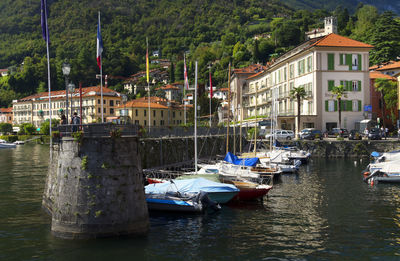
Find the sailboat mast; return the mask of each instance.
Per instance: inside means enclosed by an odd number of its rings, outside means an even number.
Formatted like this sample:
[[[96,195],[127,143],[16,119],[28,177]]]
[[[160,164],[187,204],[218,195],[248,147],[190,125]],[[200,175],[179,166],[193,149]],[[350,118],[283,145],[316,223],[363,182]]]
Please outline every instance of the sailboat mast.
[[[226,153],[230,152],[229,151],[229,136],[230,118],[230,69],[231,65],[229,62],[228,73],[228,104],[227,121],[227,134],[226,149]]]
[[[194,142],[195,160],[195,172],[197,175],[197,163],[198,165],[197,158],[197,67],[198,65],[196,60],[195,65],[195,84],[194,88],[195,88],[194,92],[195,96],[194,105],[195,105],[194,112]]]
[[[254,146],[254,153],[256,156],[256,151],[257,135],[257,100],[258,92],[257,87],[258,87],[256,83],[255,88],[255,130],[254,134],[255,132],[254,141],[255,139]]]
[[[243,117],[243,113],[242,94],[243,90],[241,87],[240,98],[240,103],[239,107],[240,115],[240,131],[239,129],[240,135],[240,142],[239,147],[240,145],[240,153],[242,153],[242,129]]]

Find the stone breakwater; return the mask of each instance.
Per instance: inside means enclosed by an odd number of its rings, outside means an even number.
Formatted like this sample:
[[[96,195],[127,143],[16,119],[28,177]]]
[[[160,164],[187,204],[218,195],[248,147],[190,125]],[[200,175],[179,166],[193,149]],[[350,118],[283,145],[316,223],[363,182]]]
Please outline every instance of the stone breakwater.
[[[148,231],[149,225],[147,205],[145,201],[142,170],[140,160],[138,138],[84,138],[80,141],[65,137],[53,145],[53,153],[50,161],[42,206],[52,215],[51,232],[58,237],[73,239],[81,239],[125,235],[143,235]]]

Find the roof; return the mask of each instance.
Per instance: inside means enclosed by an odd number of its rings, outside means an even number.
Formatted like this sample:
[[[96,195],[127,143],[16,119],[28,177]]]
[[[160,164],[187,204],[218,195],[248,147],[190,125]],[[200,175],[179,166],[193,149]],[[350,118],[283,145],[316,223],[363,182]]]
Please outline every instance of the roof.
[[[14,108],[11,107],[9,108],[0,108],[0,112],[3,113],[12,113],[12,109]]]
[[[266,67],[260,64],[254,64],[247,66],[247,67],[235,69],[233,70],[235,74],[253,74],[259,72],[260,70],[262,71],[266,69]]]
[[[251,79],[256,77],[263,73],[265,71],[261,71],[257,73],[252,75],[246,79]]]
[[[82,88],[82,96],[84,97],[100,95],[101,91],[101,87],[99,86],[93,86],[91,87],[86,87]],[[23,98],[18,101],[28,101],[34,99],[48,99],[49,93],[47,92],[43,92],[35,94]],[[58,90],[60,91],[52,91],[51,93],[51,97],[65,97],[67,91],[63,90]],[[113,90],[106,87],[103,87],[103,95],[106,94],[110,94],[114,95],[119,96],[119,93]],[[79,88],[75,88],[73,95],[79,94]]]
[[[218,90],[217,91],[225,92],[229,90],[228,88],[221,88]]]
[[[0,72],[8,72],[10,70],[6,69],[0,69]]]
[[[313,44],[312,46],[325,47],[339,47],[368,48],[373,48],[374,46],[354,40],[349,38],[332,33],[322,38]]]
[[[396,61],[392,61],[392,62],[388,64],[376,69],[377,71],[381,71],[395,69],[400,69],[400,61],[394,62]]]
[[[160,87],[156,88],[158,89],[169,90],[179,90],[181,89],[175,86],[171,85],[168,84],[168,85]]]
[[[370,79],[375,79],[380,78],[389,79],[394,81],[398,81],[397,80],[396,78],[389,75],[384,74],[380,72],[373,71],[369,73]]]

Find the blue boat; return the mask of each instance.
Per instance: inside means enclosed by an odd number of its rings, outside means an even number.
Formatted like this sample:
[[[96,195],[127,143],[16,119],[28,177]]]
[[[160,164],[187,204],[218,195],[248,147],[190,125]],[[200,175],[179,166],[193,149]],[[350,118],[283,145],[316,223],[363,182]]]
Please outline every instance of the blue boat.
[[[189,194],[197,194],[201,192],[206,192],[209,199],[214,202],[223,204],[229,202],[240,190],[233,185],[215,182],[202,178],[197,178],[195,179],[177,180],[160,183],[156,183],[145,186],[145,190],[146,198],[150,198],[155,195],[164,195],[168,193],[178,193],[182,195]]]

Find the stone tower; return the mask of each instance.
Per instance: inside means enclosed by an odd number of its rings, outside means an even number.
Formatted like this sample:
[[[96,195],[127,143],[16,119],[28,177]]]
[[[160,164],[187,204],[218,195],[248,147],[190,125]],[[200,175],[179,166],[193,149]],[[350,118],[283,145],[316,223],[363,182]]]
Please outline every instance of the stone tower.
[[[333,16],[329,16],[331,17],[325,17],[324,22],[325,35],[327,35],[333,33],[337,34],[337,18]]]

